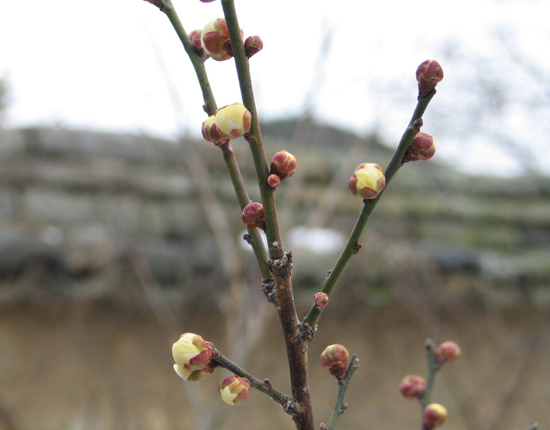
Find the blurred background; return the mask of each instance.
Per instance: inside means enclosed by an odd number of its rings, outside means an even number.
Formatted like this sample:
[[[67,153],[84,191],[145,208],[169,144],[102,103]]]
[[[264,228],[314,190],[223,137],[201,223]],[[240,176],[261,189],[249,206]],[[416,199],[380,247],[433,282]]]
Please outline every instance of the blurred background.
[[[425,339],[458,341],[464,353],[460,361],[440,372],[432,399],[449,408],[448,429],[526,429],[533,420],[550,425],[550,201],[548,149],[550,94],[549,3],[541,1],[466,1],[442,8],[439,1],[390,1],[370,6],[356,0],[339,9],[330,2],[277,2],[277,7],[241,0],[236,4],[245,36],[260,34],[266,48],[250,60],[268,158],[283,148],[298,156],[298,172],[276,192],[286,249],[293,251],[295,295],[300,315],[305,315],[358,215],[362,203],[347,190],[348,177],[359,162],[388,163],[416,103],[415,67],[428,57],[440,61],[446,74],[424,118],[424,131],[433,135],[438,149],[434,160],[406,164],[389,186],[363,234],[361,252],[351,262],[325,311],[310,350],[316,424],[328,421],[337,390],[336,383],[316,362],[326,344],[341,343],[362,360],[348,391],[349,408],[340,421],[341,428],[418,427],[419,406],[401,398],[397,387],[406,374],[426,375]],[[201,140],[202,102],[191,67],[164,15],[146,2],[135,0],[82,2],[30,0],[0,4],[0,350],[0,429],[267,429],[294,428],[290,419],[270,399],[255,392],[247,402],[233,409],[219,401],[215,388],[227,373],[221,369],[201,383],[184,383],[173,373],[170,346],[184,331],[198,332],[228,356],[260,378],[269,378],[278,389],[289,392],[285,353],[276,314],[263,295],[254,257],[244,242],[240,212],[218,148]],[[233,64],[207,62],[219,106],[239,100]],[[174,0],[186,30],[192,30],[221,15],[220,4]],[[251,158],[243,140],[232,144],[251,197],[259,198]]]

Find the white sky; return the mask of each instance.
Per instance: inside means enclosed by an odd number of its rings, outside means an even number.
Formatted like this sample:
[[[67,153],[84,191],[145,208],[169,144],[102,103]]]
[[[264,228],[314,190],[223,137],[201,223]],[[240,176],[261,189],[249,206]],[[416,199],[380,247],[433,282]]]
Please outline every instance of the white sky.
[[[428,58],[436,58],[444,41],[452,39],[467,49],[473,47],[485,56],[499,52],[489,31],[495,26],[513,29],[518,35],[524,52],[549,70],[550,1],[463,0],[456,2],[437,0],[389,0],[376,2],[349,0],[343,3],[325,0],[280,0],[276,2],[237,0],[236,4],[244,36],[259,34],[264,42],[264,50],[250,60],[260,114],[264,119],[301,113],[309,99],[318,118],[361,132],[379,126],[388,140],[399,139],[416,101],[416,84],[414,73],[419,63]],[[203,116],[201,96],[190,63],[166,17],[151,5],[141,0],[100,0],[76,2],[72,0],[27,0],[0,2],[0,77],[6,78],[10,87],[11,102],[6,123],[10,126],[46,124],[148,133],[172,137],[179,132],[199,133]],[[240,100],[232,60],[221,63],[208,60],[207,68],[219,107]],[[207,22],[222,15],[220,2],[202,3],[198,0],[173,0],[187,31],[202,27]],[[456,95],[465,72],[449,68],[441,61],[446,75],[425,118],[427,133],[432,111],[443,108],[448,111],[463,103]],[[462,151],[453,136],[436,137],[439,155],[449,159]],[[331,46],[323,61],[319,63],[319,46],[327,28],[332,32]],[[491,146],[481,143],[476,160]],[[499,158],[499,166],[512,165],[504,158]],[[445,96],[445,88],[455,88],[454,92]],[[170,90],[177,95],[175,104]]]

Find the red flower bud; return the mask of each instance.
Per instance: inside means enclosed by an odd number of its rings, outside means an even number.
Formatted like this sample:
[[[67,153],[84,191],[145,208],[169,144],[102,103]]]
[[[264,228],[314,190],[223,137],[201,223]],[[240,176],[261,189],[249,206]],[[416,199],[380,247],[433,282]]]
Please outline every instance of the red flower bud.
[[[401,394],[406,398],[415,398],[420,399],[423,397],[426,390],[427,384],[425,379],[419,376],[413,375],[407,375],[402,381],[399,387]]]
[[[323,368],[327,368],[331,374],[335,376],[339,381],[343,380],[349,364],[349,354],[347,350],[343,345],[338,344],[334,344],[325,348],[323,352],[320,357],[320,362]]]
[[[416,72],[416,76],[418,84],[419,92],[419,98],[422,98],[426,96],[436,87],[437,83],[442,80],[444,76],[442,68],[438,62],[434,60],[426,60],[418,66]]]
[[[263,42],[259,36],[249,36],[245,41],[244,45],[246,56],[249,58],[259,52],[263,49]]]
[[[457,361],[461,354],[460,346],[455,342],[451,341],[447,341],[442,343],[436,348],[435,355],[435,360],[438,365],[443,365],[441,364],[447,363],[451,364]]]
[[[326,307],[328,304],[329,298],[327,294],[323,292],[319,292],[314,295],[314,298],[315,306],[322,308]]]
[[[433,138],[430,134],[419,131],[413,139],[409,148],[403,159],[403,163],[420,160],[424,161],[432,158],[435,153],[436,149]]]
[[[242,216],[242,221],[246,224],[248,228],[253,229],[258,228],[265,229],[265,217],[263,208],[262,204],[255,202],[251,202],[243,209]]]
[[[202,47],[201,41],[201,37],[202,31],[200,30],[193,30],[188,36],[195,49],[195,52],[201,57],[206,60],[209,56],[204,50]]]
[[[268,184],[271,188],[275,188],[279,185],[281,181],[280,177],[274,174],[271,174],[268,178],[267,180]]]
[[[274,155],[271,160],[270,173],[275,174],[282,180],[288,177],[291,177],[295,173],[297,166],[297,161],[296,157],[292,154],[285,150],[281,150]]]
[[[427,405],[424,410],[423,415],[423,419],[424,429],[429,430],[442,425],[446,421],[447,415],[447,411],[445,407],[439,404],[434,403]]]

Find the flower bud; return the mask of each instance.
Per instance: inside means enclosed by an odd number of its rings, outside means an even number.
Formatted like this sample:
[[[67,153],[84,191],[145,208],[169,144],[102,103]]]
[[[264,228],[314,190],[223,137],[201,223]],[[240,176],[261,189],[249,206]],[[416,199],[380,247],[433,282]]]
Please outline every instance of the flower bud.
[[[206,60],[209,56],[204,50],[202,47],[201,39],[202,31],[197,29],[198,30],[193,30],[188,36],[190,40],[194,47],[196,53],[202,58]]]
[[[427,384],[425,379],[419,376],[413,375],[407,375],[402,381],[399,387],[401,394],[406,398],[415,398],[420,399],[423,397],[426,390]]]
[[[201,380],[207,377],[213,371],[213,367],[208,366],[206,368],[193,371],[188,370],[182,367],[175,363],[173,366],[177,374],[184,380],[192,382]]]
[[[409,148],[403,159],[404,163],[412,161],[422,160],[424,161],[432,158],[435,153],[436,149],[435,144],[434,146],[433,138],[430,134],[419,131],[413,139]]]
[[[326,307],[328,304],[329,298],[327,294],[323,292],[319,292],[314,295],[314,300],[315,306],[322,308]]]
[[[232,406],[244,402],[248,398],[251,386],[250,380],[233,375],[224,379],[221,384],[218,391],[220,396],[224,402]]]
[[[276,188],[280,183],[281,181],[280,177],[274,174],[272,174],[268,177],[267,181],[268,185],[272,188]]]
[[[177,365],[181,368],[191,372],[207,368],[210,362],[214,348],[213,344],[207,342],[199,335],[192,333],[186,333],[181,335],[180,339],[174,343],[172,349],[173,357]]]
[[[423,419],[424,429],[429,430],[442,425],[446,421],[447,415],[447,411],[445,407],[440,404],[432,403],[427,406],[424,410],[423,415]]]
[[[208,119],[203,122],[201,128],[202,134],[205,140],[218,144],[223,142],[229,139],[221,133],[215,123],[215,115],[211,115]]]
[[[246,56],[249,58],[259,52],[263,49],[263,42],[259,36],[250,36],[245,40],[244,47]]]
[[[455,342],[451,341],[447,341],[442,343],[436,348],[435,353],[435,360],[438,365],[443,365],[441,364],[447,363],[451,364],[457,361],[461,354],[460,346]]]
[[[255,202],[251,202],[243,209],[242,216],[242,221],[246,224],[248,228],[253,229],[258,228],[265,229],[265,217],[263,208],[262,204]]]
[[[295,173],[297,166],[297,161],[296,157],[292,154],[285,150],[281,150],[274,155],[271,160],[270,171],[271,174],[275,174],[280,177],[281,181],[288,177],[290,177]]]
[[[361,197],[364,199],[375,199],[381,191],[385,188],[385,177],[382,169],[378,164],[372,163],[361,163],[355,170],[349,181],[349,187],[353,194]]]
[[[336,377],[339,381],[343,379],[347,370],[349,363],[349,354],[347,350],[343,345],[338,344],[334,344],[325,348],[323,352],[320,357],[320,362],[323,368],[328,369],[330,373]]]
[[[203,28],[201,38],[201,45],[205,52],[217,61],[222,61],[230,59],[233,56],[231,47],[230,38],[225,19],[219,18],[211,21]]]
[[[434,60],[426,60],[417,67],[416,74],[416,78],[418,83],[419,93],[419,98],[422,98],[426,96],[436,87],[437,83],[442,80],[444,76],[442,68],[438,62]]]
[[[221,108],[216,112],[214,121],[220,133],[227,138],[234,139],[244,135],[244,134],[249,132],[251,127],[251,114],[242,103],[235,103]]]

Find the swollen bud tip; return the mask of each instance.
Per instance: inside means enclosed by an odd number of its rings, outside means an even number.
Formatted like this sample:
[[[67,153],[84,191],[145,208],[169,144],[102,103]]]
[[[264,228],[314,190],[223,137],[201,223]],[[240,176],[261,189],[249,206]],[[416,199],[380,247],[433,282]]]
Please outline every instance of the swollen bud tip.
[[[349,187],[353,194],[361,197],[364,199],[375,199],[385,187],[386,183],[384,173],[382,169],[378,164],[372,163],[362,163],[356,168],[349,181]]]
[[[347,350],[343,345],[337,344],[326,346],[320,357],[320,362],[323,368],[325,368],[340,381],[343,380],[349,364],[349,354]]]
[[[442,343],[436,348],[435,353],[435,359],[436,363],[440,366],[446,363],[452,364],[457,361],[461,354],[461,350],[459,346],[456,342],[451,341],[447,341]]]
[[[400,392],[404,398],[413,398],[422,399],[426,390],[427,386],[426,380],[420,376],[412,375],[407,375],[402,381],[399,387]]]
[[[431,430],[444,424],[447,418],[447,409],[440,404],[432,403],[427,406],[424,410],[423,415],[423,419],[424,429]]]
[[[443,78],[444,76],[442,68],[438,62],[434,60],[426,60],[417,67],[416,73],[416,77],[418,84],[419,94],[419,98],[426,97],[437,85]]]
[[[223,380],[218,390],[220,396],[224,402],[232,406],[244,402],[248,398],[251,386],[249,379],[239,377],[234,375],[226,378]]]

